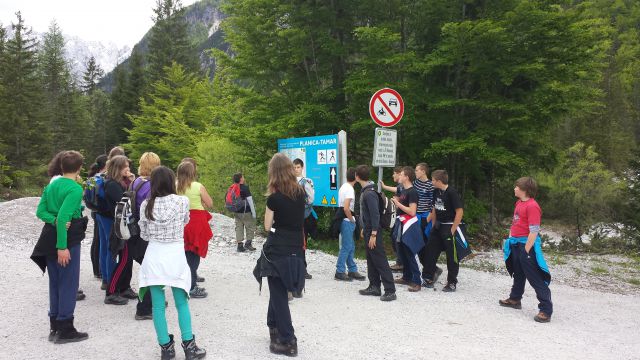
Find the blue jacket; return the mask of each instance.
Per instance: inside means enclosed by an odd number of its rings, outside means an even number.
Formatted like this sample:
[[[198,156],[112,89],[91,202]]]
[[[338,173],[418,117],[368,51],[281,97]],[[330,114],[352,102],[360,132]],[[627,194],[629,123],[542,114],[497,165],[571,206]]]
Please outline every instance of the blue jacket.
[[[394,239],[398,239],[398,235],[402,243],[403,243],[415,254],[419,252],[425,245],[420,224],[420,219],[416,216],[402,215],[396,218],[396,226],[394,226]]]
[[[547,285],[551,283],[551,275],[548,267],[543,255],[541,243],[541,238],[538,236],[535,241],[533,248],[535,253],[538,266],[542,271],[544,279]],[[505,240],[503,251],[504,253],[504,258],[507,269],[510,275],[512,276],[514,271],[512,261],[510,258],[511,252],[511,245],[519,243],[525,244],[527,241],[527,237],[511,237]]]

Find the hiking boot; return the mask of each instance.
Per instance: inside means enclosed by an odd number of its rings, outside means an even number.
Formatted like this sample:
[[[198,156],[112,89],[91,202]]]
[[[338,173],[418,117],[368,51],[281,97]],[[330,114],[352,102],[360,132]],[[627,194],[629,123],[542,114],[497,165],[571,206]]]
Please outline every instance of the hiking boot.
[[[410,292],[417,292],[421,290],[421,285],[419,284],[415,284],[411,283],[410,285],[409,283],[408,290]]]
[[[285,355],[291,357],[296,357],[298,353],[297,345],[297,341],[295,337],[291,341],[286,343],[282,343],[279,339],[275,342],[270,345],[270,349],[271,353]]]
[[[50,332],[48,337],[48,341],[53,342],[55,341],[55,338],[57,334],[57,324],[56,317],[50,317]]]
[[[551,316],[548,315],[541,311],[540,311],[534,318],[535,321],[541,323],[546,323],[550,322]]]
[[[140,320],[138,321],[145,320],[152,320],[153,318],[152,314],[137,314],[136,312],[135,316],[135,320]]]
[[[269,328],[270,342],[272,344],[276,342],[278,338],[279,334],[277,328]]]
[[[205,280],[205,278],[198,276],[196,276],[196,282],[204,282]]]
[[[381,291],[379,287],[375,287],[371,285],[368,288],[360,290],[359,291],[360,294],[366,296],[381,296]]]
[[[124,291],[120,293],[120,296],[128,299],[136,299],[138,298],[138,294],[131,288],[129,288]]]
[[[243,243],[238,243],[237,246],[237,252],[244,252],[246,251],[244,247]]]
[[[244,246],[245,249],[249,251],[254,251],[256,250],[255,246],[254,248],[250,242],[247,242]]]
[[[78,332],[73,325],[74,317],[66,320],[57,320],[57,333],[53,343],[57,344],[61,344],[73,342],[77,342],[82,341],[88,339],[88,334],[83,332]]]
[[[456,290],[456,284],[454,283],[447,283],[442,289],[443,292],[455,292]]]
[[[390,269],[393,271],[391,272],[402,272],[403,270],[403,266],[397,263],[391,266],[390,265]]]
[[[86,297],[86,295],[81,291],[83,290],[79,290],[76,295],[76,301],[80,301],[85,299]]]
[[[505,307],[509,307],[515,309],[521,309],[522,307],[521,302],[520,300],[516,300],[509,298],[508,298],[504,300],[499,300],[499,305]]]
[[[106,295],[104,302],[105,304],[116,305],[125,305],[128,303],[129,299],[120,296],[116,294]]]
[[[189,292],[190,297],[195,298],[205,298],[209,295],[208,294],[204,288],[198,287],[197,286]]]
[[[174,338],[173,334],[169,334],[170,341],[166,344],[162,345],[160,345],[161,349],[161,360],[169,360],[175,358],[176,355],[175,350],[175,345]]]
[[[312,275],[310,274],[305,270],[305,276],[304,274],[306,280],[312,279]]]
[[[352,278],[347,275],[346,273],[342,273],[336,272],[334,276],[334,279],[340,281],[348,281],[348,282],[352,281]]]
[[[206,357],[206,350],[198,347],[195,342],[195,334],[192,340],[186,341],[182,341],[182,346],[185,353],[185,359],[188,360],[200,359]]]
[[[367,278],[363,275],[356,271],[354,272],[348,272],[348,277],[349,277],[355,280],[362,281],[366,279]]]
[[[392,301],[397,299],[397,297],[395,291],[393,292],[385,291],[384,296],[383,294],[380,298],[381,301],[387,302]]]
[[[402,278],[395,278],[394,281],[395,284],[402,285],[409,285],[412,284],[408,281]]]

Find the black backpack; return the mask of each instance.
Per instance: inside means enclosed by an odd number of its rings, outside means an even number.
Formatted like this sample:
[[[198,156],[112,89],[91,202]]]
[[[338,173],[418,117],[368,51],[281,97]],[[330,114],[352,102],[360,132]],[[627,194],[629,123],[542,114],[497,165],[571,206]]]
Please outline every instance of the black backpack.
[[[396,213],[396,208],[395,203],[388,198],[383,194],[379,192],[372,187],[369,189],[377,194],[379,202],[380,226],[383,229],[387,228],[391,228],[395,225]]]

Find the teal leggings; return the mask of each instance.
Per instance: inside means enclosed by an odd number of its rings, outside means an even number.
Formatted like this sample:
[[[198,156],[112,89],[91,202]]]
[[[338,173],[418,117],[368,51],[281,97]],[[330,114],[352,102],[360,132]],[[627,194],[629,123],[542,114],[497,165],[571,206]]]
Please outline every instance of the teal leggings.
[[[165,297],[164,286],[150,286],[152,302],[152,309],[153,321],[157,336],[158,344],[163,345],[170,342],[165,311]],[[193,339],[191,323],[191,317],[188,304],[188,298],[187,294],[183,289],[171,287],[175,304],[178,314],[178,318],[181,335],[183,341],[188,341]]]

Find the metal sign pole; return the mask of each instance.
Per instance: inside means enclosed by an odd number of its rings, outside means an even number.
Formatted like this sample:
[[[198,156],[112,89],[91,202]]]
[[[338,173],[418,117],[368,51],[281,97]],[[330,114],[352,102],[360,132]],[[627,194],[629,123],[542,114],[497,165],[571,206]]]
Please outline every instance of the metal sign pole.
[[[383,167],[379,166],[378,169],[378,192],[382,192],[382,187],[381,182],[383,178]]]

